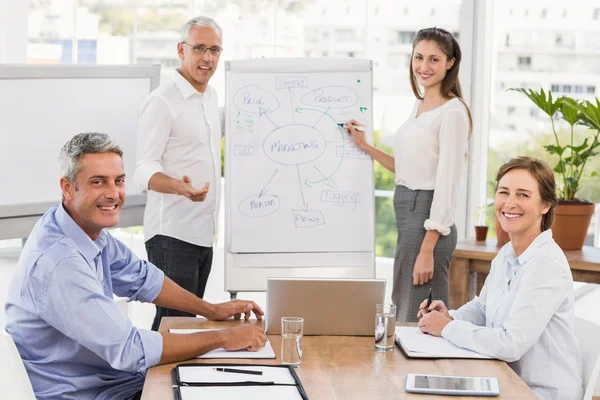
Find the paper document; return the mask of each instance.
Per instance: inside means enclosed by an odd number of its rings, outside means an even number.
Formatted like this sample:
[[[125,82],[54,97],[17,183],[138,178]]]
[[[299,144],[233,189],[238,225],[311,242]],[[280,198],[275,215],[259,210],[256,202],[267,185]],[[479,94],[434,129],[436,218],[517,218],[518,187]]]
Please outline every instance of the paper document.
[[[409,357],[422,358],[463,358],[486,359],[491,359],[493,358],[476,352],[459,347],[455,345],[443,338],[422,333],[418,327],[399,326],[395,328],[396,343],[404,350]]]
[[[275,359],[276,357],[271,345],[270,341],[267,340],[264,347],[255,352],[245,350],[229,351],[222,348],[216,349],[195,358],[208,359]],[[192,333],[216,330],[217,329],[170,329],[168,332],[178,334],[188,334]]]
[[[186,383],[198,383],[203,382],[218,383],[249,382],[272,382],[275,384],[282,384],[295,385],[294,377],[290,373],[289,369],[285,368],[269,366],[241,366],[237,365],[233,368],[240,370],[262,371],[263,375],[254,375],[229,372],[216,371],[214,365],[204,367],[202,363],[194,366],[178,366],[179,380]],[[218,367],[230,367],[230,365],[224,364]]]
[[[290,400],[303,400],[296,386],[213,386],[191,387],[179,387],[182,400],[211,399],[233,399],[256,400],[279,400],[283,399]]]

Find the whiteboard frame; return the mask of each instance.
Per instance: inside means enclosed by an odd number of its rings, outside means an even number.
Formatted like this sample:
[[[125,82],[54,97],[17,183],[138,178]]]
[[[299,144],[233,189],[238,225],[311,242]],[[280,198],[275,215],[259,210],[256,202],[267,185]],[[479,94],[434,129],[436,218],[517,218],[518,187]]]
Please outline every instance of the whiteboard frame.
[[[150,78],[150,83],[149,93],[159,86],[160,78],[160,65],[42,65],[20,64],[0,65],[0,80],[21,79],[87,79],[94,78],[103,79]],[[0,239],[21,238],[26,238],[39,218],[51,207],[61,202],[58,198],[56,202],[43,202],[23,204],[0,205]],[[146,194],[128,195],[126,203],[121,212],[119,226],[134,226],[143,224],[143,217],[146,200]]]
[[[234,299],[237,292],[266,291],[267,277],[336,278],[359,278],[370,279],[375,278],[375,210],[373,206],[373,251],[357,252],[245,253],[233,253],[229,251],[229,243],[226,238],[224,247],[225,289]],[[371,60],[327,57],[329,58],[265,59],[225,61],[225,202],[225,224],[226,236],[231,221],[230,186],[227,179],[231,174],[231,157],[228,151],[227,138],[231,131],[230,120],[227,113],[231,106],[230,101],[231,74],[236,72],[251,73],[279,72],[287,73],[350,72],[370,72],[372,86],[373,64]],[[375,184],[373,163],[368,163],[372,177],[372,204],[375,204]],[[371,90],[369,114],[370,122],[373,123],[373,91]],[[306,59],[319,68],[305,69]],[[280,66],[285,66],[285,70],[279,70]],[[340,63],[345,66],[340,68]]]

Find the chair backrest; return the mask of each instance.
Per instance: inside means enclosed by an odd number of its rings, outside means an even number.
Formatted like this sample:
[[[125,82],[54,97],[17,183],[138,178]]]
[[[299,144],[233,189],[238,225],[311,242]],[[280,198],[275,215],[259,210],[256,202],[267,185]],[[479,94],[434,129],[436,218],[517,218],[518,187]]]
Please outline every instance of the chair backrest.
[[[591,400],[595,390],[600,370],[600,340],[598,340],[600,332],[600,327],[592,322],[581,318],[575,318],[575,334],[579,342],[579,346],[582,358],[583,370],[583,380],[585,392],[584,400]]]
[[[28,376],[24,365],[21,359],[14,341],[10,335],[0,330],[0,389],[2,392],[2,398],[18,400],[35,400],[35,396]]]

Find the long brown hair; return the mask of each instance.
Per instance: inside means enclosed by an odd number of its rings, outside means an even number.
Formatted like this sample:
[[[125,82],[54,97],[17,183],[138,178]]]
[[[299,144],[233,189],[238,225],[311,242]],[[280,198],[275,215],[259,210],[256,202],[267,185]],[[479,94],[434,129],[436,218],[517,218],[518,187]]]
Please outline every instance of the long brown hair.
[[[434,41],[446,56],[448,61],[454,59],[454,63],[451,68],[447,70],[441,86],[441,93],[443,97],[448,99],[456,97],[464,104],[467,111],[469,122],[469,135],[471,134],[473,125],[472,118],[469,108],[463,99],[461,87],[459,79],[459,70],[462,54],[460,47],[455,37],[449,32],[440,28],[434,27],[419,30],[416,34],[412,47],[411,61],[409,64],[409,74],[411,87],[414,94],[419,100],[423,100],[423,95],[420,90],[419,86],[413,71],[412,62],[414,55],[414,50],[418,42],[425,40],[428,41]]]
[[[554,220],[555,207],[558,203],[556,192],[556,185],[553,170],[546,161],[530,157],[521,156],[512,159],[499,168],[496,178],[497,183],[495,190],[497,192],[499,183],[503,176],[510,171],[514,169],[520,169],[528,171],[534,177],[538,184],[541,200],[551,206],[547,213],[543,215],[541,225],[541,232],[551,228]]]

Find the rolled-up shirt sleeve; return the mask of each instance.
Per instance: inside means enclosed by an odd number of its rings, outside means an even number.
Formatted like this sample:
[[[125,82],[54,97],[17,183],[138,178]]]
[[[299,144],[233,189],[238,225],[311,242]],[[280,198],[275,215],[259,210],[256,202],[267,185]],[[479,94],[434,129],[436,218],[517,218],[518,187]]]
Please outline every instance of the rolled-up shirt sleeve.
[[[433,198],[429,217],[424,224],[425,230],[438,230],[442,236],[450,235],[451,227],[455,221],[455,212],[458,196],[460,177],[467,147],[469,132],[469,121],[465,110],[453,109],[444,114],[439,133],[439,156]]]
[[[159,269],[151,263],[145,260],[139,258],[119,240],[109,235],[107,243],[107,249],[110,259],[110,267],[111,279],[114,293],[118,296],[123,297],[127,297],[129,301],[133,301],[150,302],[154,301],[162,289],[164,281],[164,272]]]
[[[175,116],[173,111],[165,100],[157,95],[150,97],[142,107],[138,123],[137,142],[137,153],[136,166],[133,178],[135,184],[143,191],[147,191],[150,178],[157,172],[163,172],[162,157],[169,138],[171,126]]]
[[[139,329],[133,326],[131,322],[120,310],[116,302],[104,294],[103,285],[86,262],[76,257],[71,257],[63,260],[52,270],[40,289],[39,314],[45,321],[63,334],[97,355],[111,365],[112,368],[123,371],[145,373],[146,369],[157,364],[160,360],[162,353],[162,335],[156,332]]]

